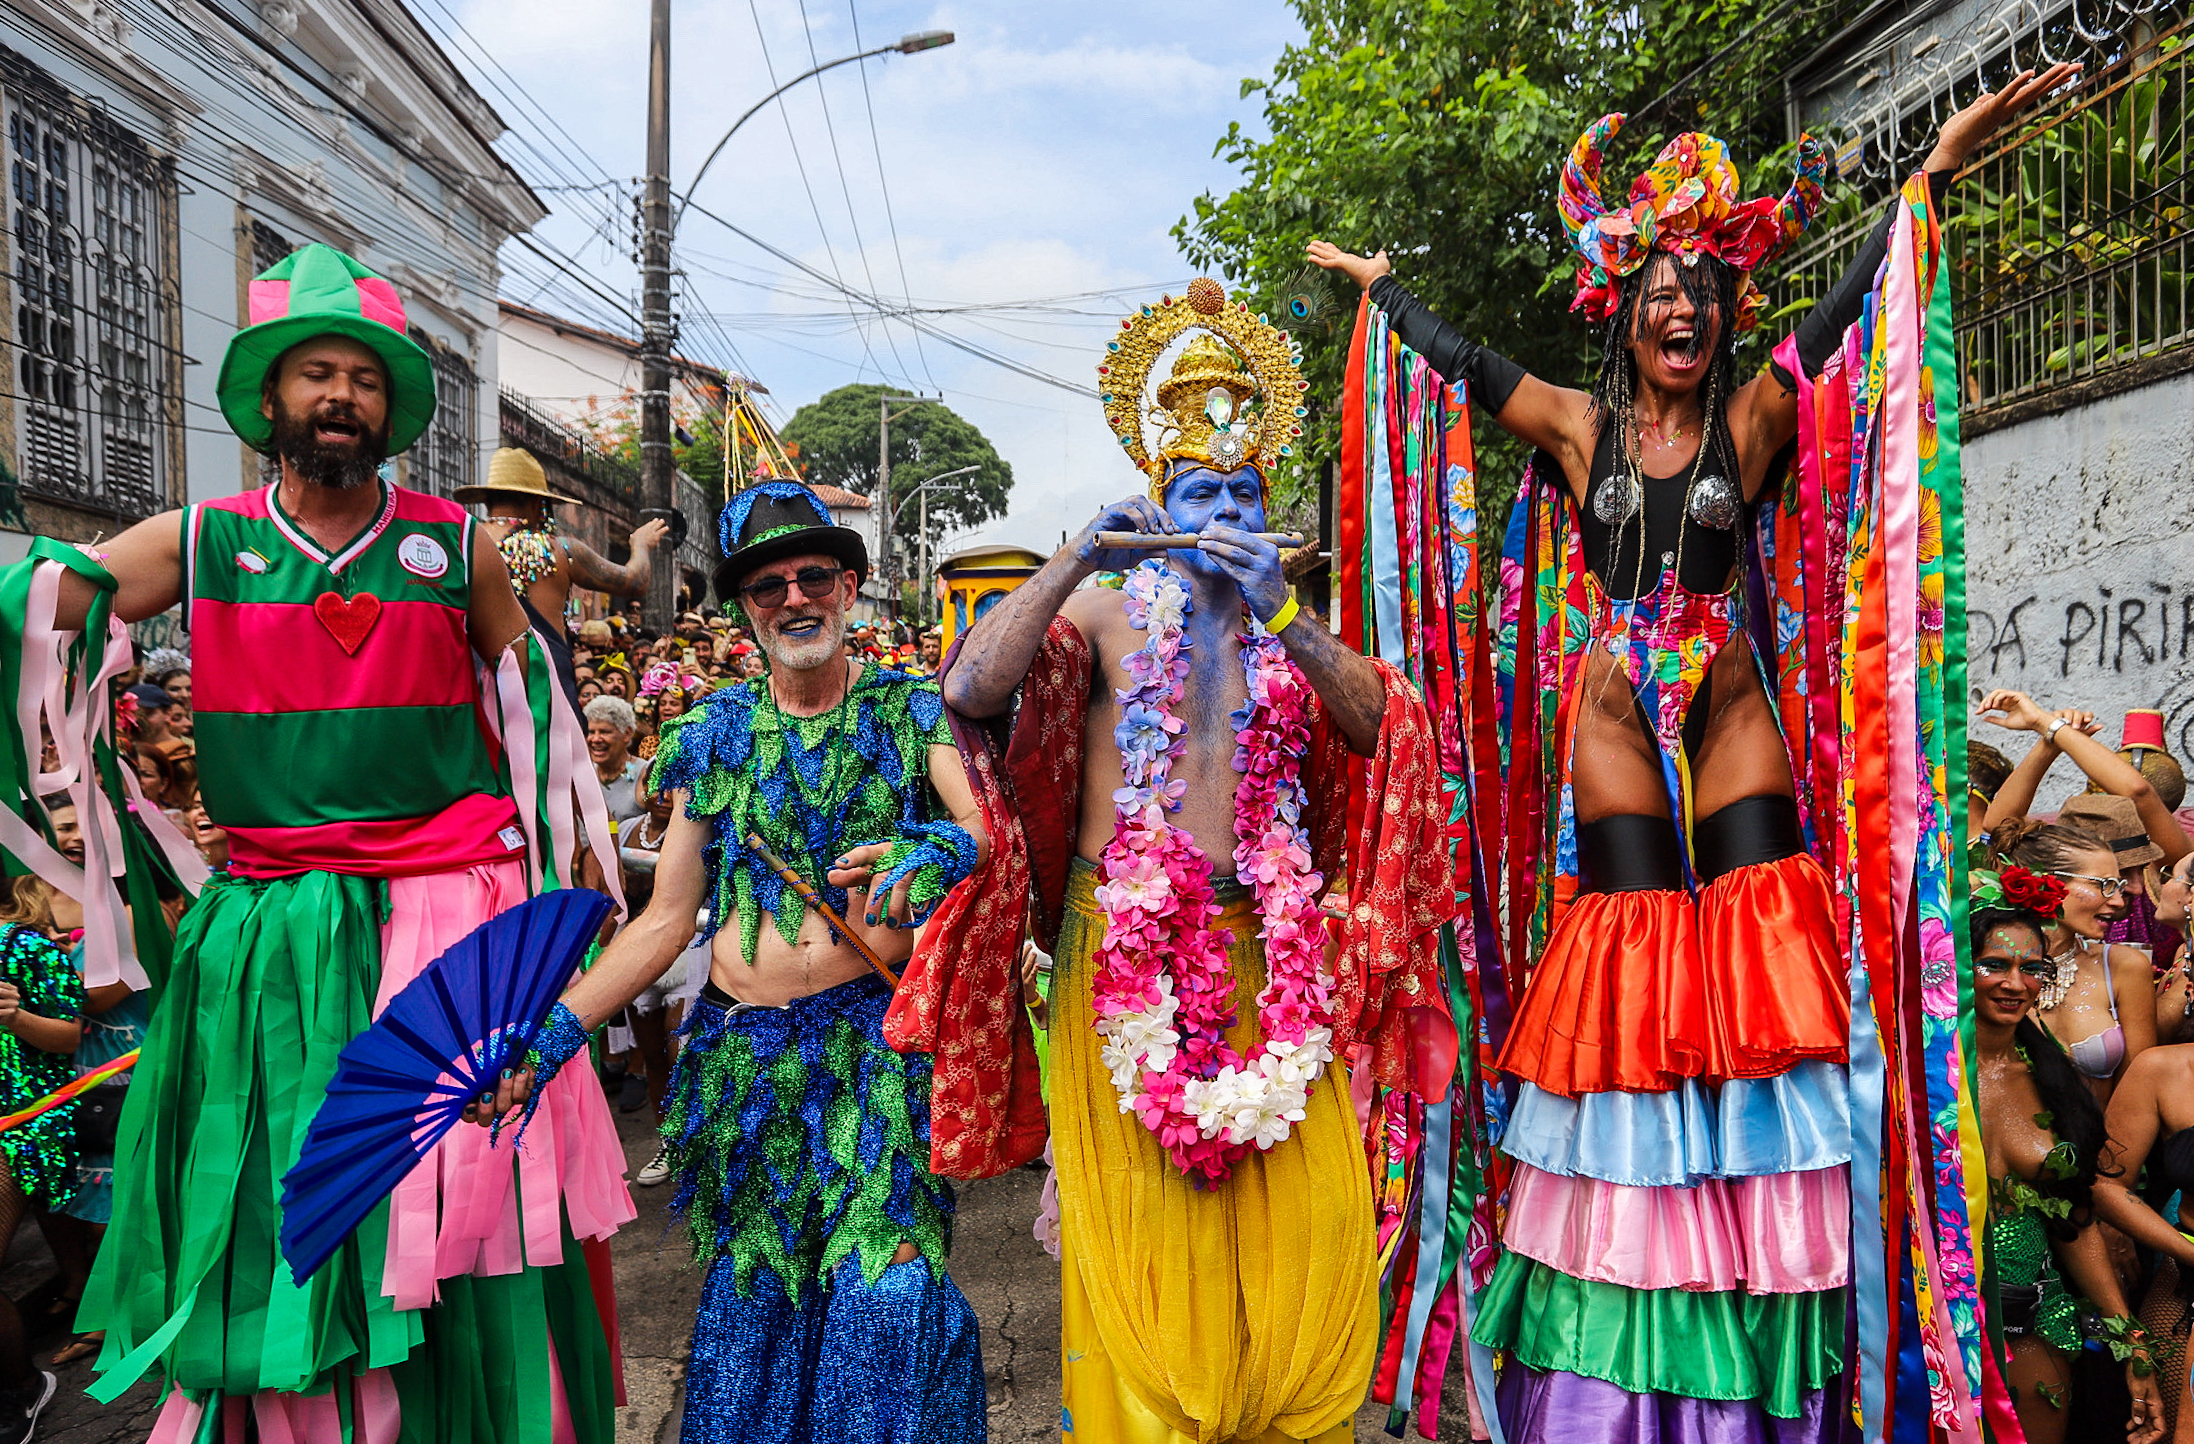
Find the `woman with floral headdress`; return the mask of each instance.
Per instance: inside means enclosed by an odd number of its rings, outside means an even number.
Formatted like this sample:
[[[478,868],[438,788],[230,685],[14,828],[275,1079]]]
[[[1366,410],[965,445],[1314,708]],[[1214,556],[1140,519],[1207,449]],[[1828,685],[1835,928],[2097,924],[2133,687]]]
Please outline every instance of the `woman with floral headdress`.
[[[2123,1363],[2133,1404],[2125,1435],[2134,1444],[2159,1439],[2166,1418],[2147,1335],[2129,1314],[2096,1219],[2106,1195],[2124,1195],[2105,1157],[2104,1117],[2066,1051],[2032,1017],[2033,1002],[2053,981],[2057,968],[2044,945],[2044,930],[2067,896],[2064,882],[2010,863],[2000,874],[1974,869],[1970,912],[1979,1118],[1987,1165],[1989,1202],[1988,1251],[2005,1348],[2004,1375],[2020,1427],[2030,1444],[2059,1444],[2070,1416],[2073,1361],[2093,1338]]]
[[[1533,471],[1583,576],[1561,626],[1558,695],[1548,697],[1551,765],[1521,784],[1549,823],[1548,859],[1510,857],[1510,869],[1540,876],[1547,926],[1514,1009],[1498,1065],[1523,1082],[1500,1142],[1515,1164],[1501,1258],[1478,1307],[1473,1336],[1507,1354],[1500,1405],[1510,1438],[1538,1438],[1588,1417],[1651,1422],[1654,1394],[1681,1396],[1692,1428],[1713,1432],[1817,1415],[1845,1365],[1844,1322],[1852,1271],[1845,1076],[1852,1012],[1829,880],[1808,850],[1777,695],[1744,614],[1743,542],[1778,455],[1800,436],[1800,394],[1839,354],[1891,252],[1897,206],[1761,375],[1738,375],[1735,342],[1764,304],[1750,275],[1799,236],[1823,203],[1826,151],[1804,139],[1787,193],[1739,203],[1737,171],[1720,139],[1696,132],[1675,136],[1618,205],[1601,196],[1602,153],[1624,119],[1612,114],[1585,131],[1562,171],[1561,213],[1582,263],[1574,309],[1606,327],[1606,350],[1590,390],[1556,386],[1459,335],[1401,286],[1383,252],[1368,259],[1313,241],[1310,259],[1363,285],[1395,337],[1535,453]],[[2075,73],[2065,65],[1984,96],[1943,124],[1921,195],[1932,197],[2006,119]],[[1509,766],[1522,767],[1537,745],[1517,744]]]

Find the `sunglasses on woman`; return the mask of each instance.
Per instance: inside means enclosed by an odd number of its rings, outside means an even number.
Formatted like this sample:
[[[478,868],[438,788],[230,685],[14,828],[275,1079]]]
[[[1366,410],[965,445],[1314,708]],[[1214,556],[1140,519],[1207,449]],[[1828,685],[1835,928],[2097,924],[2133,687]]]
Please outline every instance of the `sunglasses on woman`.
[[[805,600],[823,600],[833,592],[845,568],[817,566],[799,569],[792,577],[775,576],[763,578],[740,588],[740,595],[752,606],[766,610],[774,609],[786,602],[789,584],[797,584]]]
[[[2057,969],[2053,961],[2045,958],[2024,960],[2015,964],[2009,960],[1984,957],[1976,957],[1974,964],[1976,976],[1980,978],[1999,977],[2016,969],[2023,977],[2044,985],[2055,981]]]
[[[2105,901],[2114,899],[2120,895],[2125,885],[2124,879],[2118,876],[2104,877],[2059,871],[2051,874],[2062,879],[2088,882],[2096,887]]]

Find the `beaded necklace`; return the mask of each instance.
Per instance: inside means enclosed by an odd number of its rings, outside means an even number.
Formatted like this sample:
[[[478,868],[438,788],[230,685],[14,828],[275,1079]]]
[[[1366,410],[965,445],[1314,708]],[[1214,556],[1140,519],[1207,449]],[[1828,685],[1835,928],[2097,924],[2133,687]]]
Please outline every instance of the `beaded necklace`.
[[[553,517],[539,522],[527,518],[490,516],[488,521],[510,528],[496,544],[505,561],[514,590],[522,595],[529,586],[552,572],[556,561],[558,527]]]

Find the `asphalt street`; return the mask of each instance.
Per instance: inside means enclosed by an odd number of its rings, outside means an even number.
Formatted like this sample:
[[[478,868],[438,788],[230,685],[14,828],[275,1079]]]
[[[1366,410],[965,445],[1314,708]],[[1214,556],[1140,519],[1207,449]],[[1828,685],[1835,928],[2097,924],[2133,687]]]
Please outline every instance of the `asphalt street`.
[[[992,1440],[997,1444],[1059,1439],[1059,1269],[1030,1233],[1043,1178],[1039,1171],[1024,1170],[962,1188],[951,1270],[982,1322]],[[628,1403],[618,1414],[616,1444],[672,1444],[678,1437],[683,1374],[700,1281],[680,1229],[666,1217],[670,1187],[633,1190],[641,1214],[614,1242]],[[144,1381],[110,1405],[100,1406],[82,1391],[91,1381],[90,1364],[82,1362],[61,1371],[61,1388],[37,1435],[46,1444],[139,1444],[148,1434],[159,1404],[157,1385]],[[52,1274],[52,1258],[35,1224],[25,1223],[0,1275],[0,1287],[17,1300],[33,1295]],[[616,1116],[632,1175],[652,1157],[653,1135],[637,1113]],[[1357,1417],[1358,1441],[1386,1440],[1383,1407],[1369,1404]],[[1461,1441],[1451,1388],[1442,1438]],[[34,1345],[41,1366],[66,1336],[56,1335]]]

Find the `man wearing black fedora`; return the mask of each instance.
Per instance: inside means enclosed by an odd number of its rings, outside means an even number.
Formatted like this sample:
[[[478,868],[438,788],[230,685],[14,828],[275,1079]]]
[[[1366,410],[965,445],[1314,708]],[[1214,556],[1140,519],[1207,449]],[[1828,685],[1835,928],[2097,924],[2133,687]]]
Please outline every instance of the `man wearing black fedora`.
[[[618,935],[550,1018],[540,1052],[543,1077],[581,1050],[587,1033],[661,975],[690,941],[697,908],[713,938],[710,975],[673,1078],[663,1134],[705,1280],[686,1385],[684,1440],[983,1439],[986,1403],[976,1319],[944,1269],[953,1193],[930,1169],[931,1055],[893,1051],[881,1029],[918,926],[977,863],[986,845],[977,803],[953,745],[937,683],[844,654],[848,613],[869,563],[865,543],[804,486],[770,481],[740,493],[719,517],[718,601],[746,618],[770,665],[765,675],[722,688],[665,726],[647,786],[677,798],[647,912]],[[498,1100],[509,1109],[539,1082],[523,1073]]]

